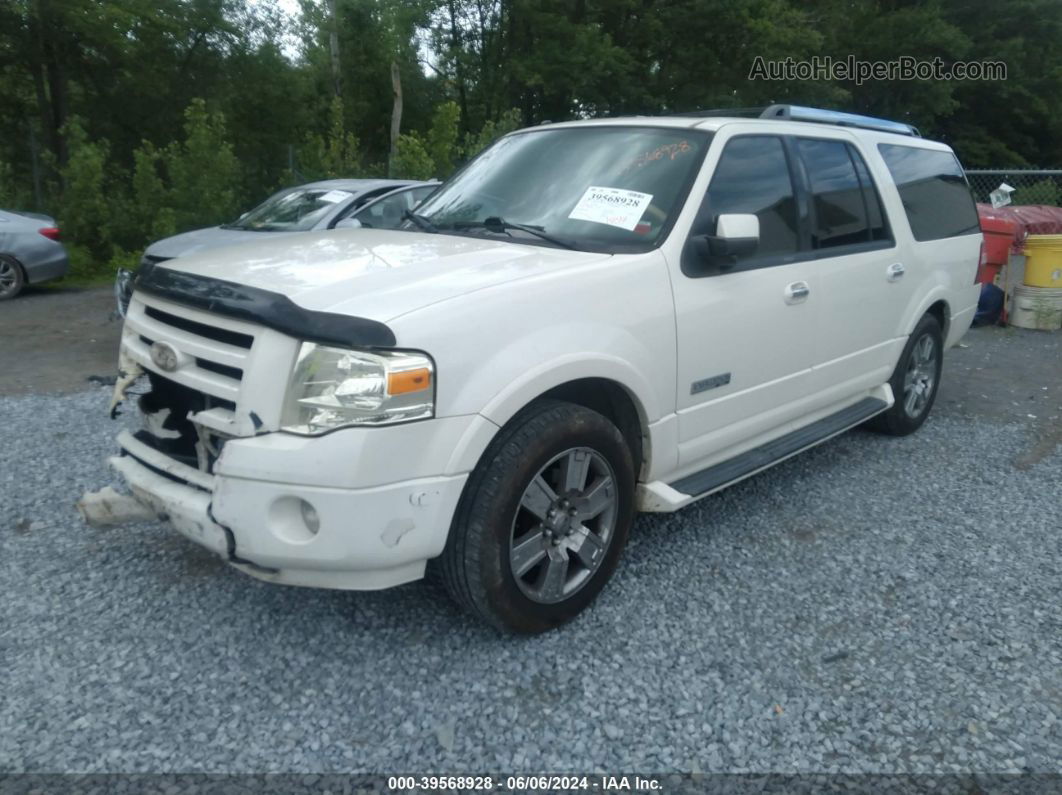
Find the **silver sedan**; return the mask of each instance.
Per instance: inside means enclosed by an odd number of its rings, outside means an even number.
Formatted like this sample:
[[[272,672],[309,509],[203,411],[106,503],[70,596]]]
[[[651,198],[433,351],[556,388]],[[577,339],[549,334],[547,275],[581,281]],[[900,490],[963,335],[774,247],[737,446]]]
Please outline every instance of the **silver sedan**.
[[[258,240],[266,233],[277,235],[338,228],[392,228],[402,222],[404,212],[413,208],[436,189],[440,183],[381,179],[334,179],[310,183],[280,191],[232,223],[186,232],[154,242],[145,251],[140,264],[153,264],[210,249]],[[115,292],[119,315],[124,316],[132,291],[133,271],[122,269],[116,275]]]
[[[60,234],[54,219],[45,215],[0,210],[0,300],[11,299],[18,295],[26,284],[32,284],[62,277],[67,273],[69,266],[68,256],[60,240]]]

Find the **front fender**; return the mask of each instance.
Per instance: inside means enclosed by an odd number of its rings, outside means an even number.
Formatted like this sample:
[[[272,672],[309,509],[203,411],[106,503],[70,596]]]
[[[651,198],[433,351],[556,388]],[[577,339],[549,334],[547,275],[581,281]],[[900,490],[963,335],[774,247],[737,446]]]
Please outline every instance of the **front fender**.
[[[532,401],[554,388],[569,382],[589,378],[607,379],[621,386],[632,399],[643,428],[662,416],[663,396],[661,387],[674,381],[653,384],[636,363],[652,360],[651,352],[631,336],[616,330],[582,324],[567,324],[562,327],[545,329],[497,350],[477,368],[448,402],[455,406],[482,405],[478,413],[487,421],[456,450],[447,471],[465,471],[472,469],[496,432]],[[609,351],[571,352],[571,339],[609,340]]]

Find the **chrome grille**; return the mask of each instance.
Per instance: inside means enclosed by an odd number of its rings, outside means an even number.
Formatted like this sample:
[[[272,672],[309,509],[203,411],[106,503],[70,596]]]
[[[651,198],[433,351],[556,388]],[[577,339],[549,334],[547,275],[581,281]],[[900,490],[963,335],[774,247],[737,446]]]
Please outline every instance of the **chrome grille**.
[[[137,293],[134,297],[125,321],[124,344],[128,352],[142,367],[212,398],[211,405],[233,412],[239,403],[241,386],[255,340],[255,328],[247,324],[218,317],[184,307],[170,306],[168,302]],[[152,362],[151,347],[157,341],[165,342],[176,348],[182,358],[176,371],[164,372]]]

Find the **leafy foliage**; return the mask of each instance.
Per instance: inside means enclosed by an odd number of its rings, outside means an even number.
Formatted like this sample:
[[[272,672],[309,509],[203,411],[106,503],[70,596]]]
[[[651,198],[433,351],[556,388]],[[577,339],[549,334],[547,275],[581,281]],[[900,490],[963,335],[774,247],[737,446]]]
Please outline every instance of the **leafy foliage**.
[[[427,137],[427,151],[433,162],[435,174],[447,175],[453,171],[459,152],[458,146],[460,107],[451,101],[440,104],[435,110]]]
[[[111,226],[114,208],[109,184],[112,180],[108,167],[110,145],[105,139],[89,140],[78,117],[72,117],[64,127],[69,155],[61,173],[65,186],[58,220],[69,238],[96,260],[108,260],[113,253]]]
[[[396,177],[423,180],[431,179],[435,172],[435,164],[422,139],[417,134],[404,134],[399,136],[392,168],[393,175]]]
[[[0,160],[0,208],[9,207],[17,207],[22,205],[26,198],[24,191],[20,190],[20,187],[14,176],[14,170],[10,164]]]
[[[309,153],[308,161],[305,166],[315,179],[337,178],[361,173],[361,158],[358,148],[358,138],[346,129],[345,125],[342,99],[337,97],[332,100],[330,111],[331,125],[325,136],[312,134],[305,149]]]
[[[164,153],[164,160],[172,186],[170,196],[178,228],[186,229],[218,223],[222,219],[229,219],[237,213],[236,188],[239,175],[239,164],[228,138],[224,116],[220,113],[209,113],[203,99],[194,99],[185,112],[184,142],[171,144]]]
[[[336,0],[334,21],[327,0],[304,0],[295,19],[273,0],[6,0],[0,4],[0,206],[48,212],[62,219],[65,237],[94,268],[134,257],[151,240],[184,229],[228,220],[282,185],[332,176],[444,177],[499,136],[521,126],[598,115],[671,113],[709,107],[740,107],[788,101],[902,119],[951,144],[968,167],[1058,167],[1062,162],[1062,8],[1058,0],[643,0]],[[997,60],[1007,64],[1006,81],[749,80],[754,58],[805,60],[824,55],[875,61],[908,55],[927,60]],[[400,73],[403,109],[397,150],[391,159],[392,62]],[[338,58],[331,57],[334,31]]]

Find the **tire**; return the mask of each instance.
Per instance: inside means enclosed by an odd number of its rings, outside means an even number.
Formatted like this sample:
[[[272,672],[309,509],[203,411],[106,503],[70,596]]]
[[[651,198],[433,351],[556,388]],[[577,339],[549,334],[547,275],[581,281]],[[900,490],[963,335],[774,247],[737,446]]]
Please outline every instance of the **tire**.
[[[499,432],[472,473],[458,507],[444,551],[434,565],[446,590],[460,606],[503,631],[527,634],[544,632],[567,622],[587,607],[612,576],[627,540],[634,513],[635,478],[633,457],[620,431],[604,416],[587,408],[555,400],[538,400],[522,411]]]
[[[25,274],[17,261],[10,257],[0,254],[0,300],[9,300],[17,296],[23,289],[25,282]]]
[[[870,420],[867,424],[871,429],[893,436],[906,436],[918,430],[926,420],[934,404],[941,378],[943,351],[942,329],[936,317],[927,313],[920,319],[903,350],[896,368],[889,382],[895,398],[894,406]]]

